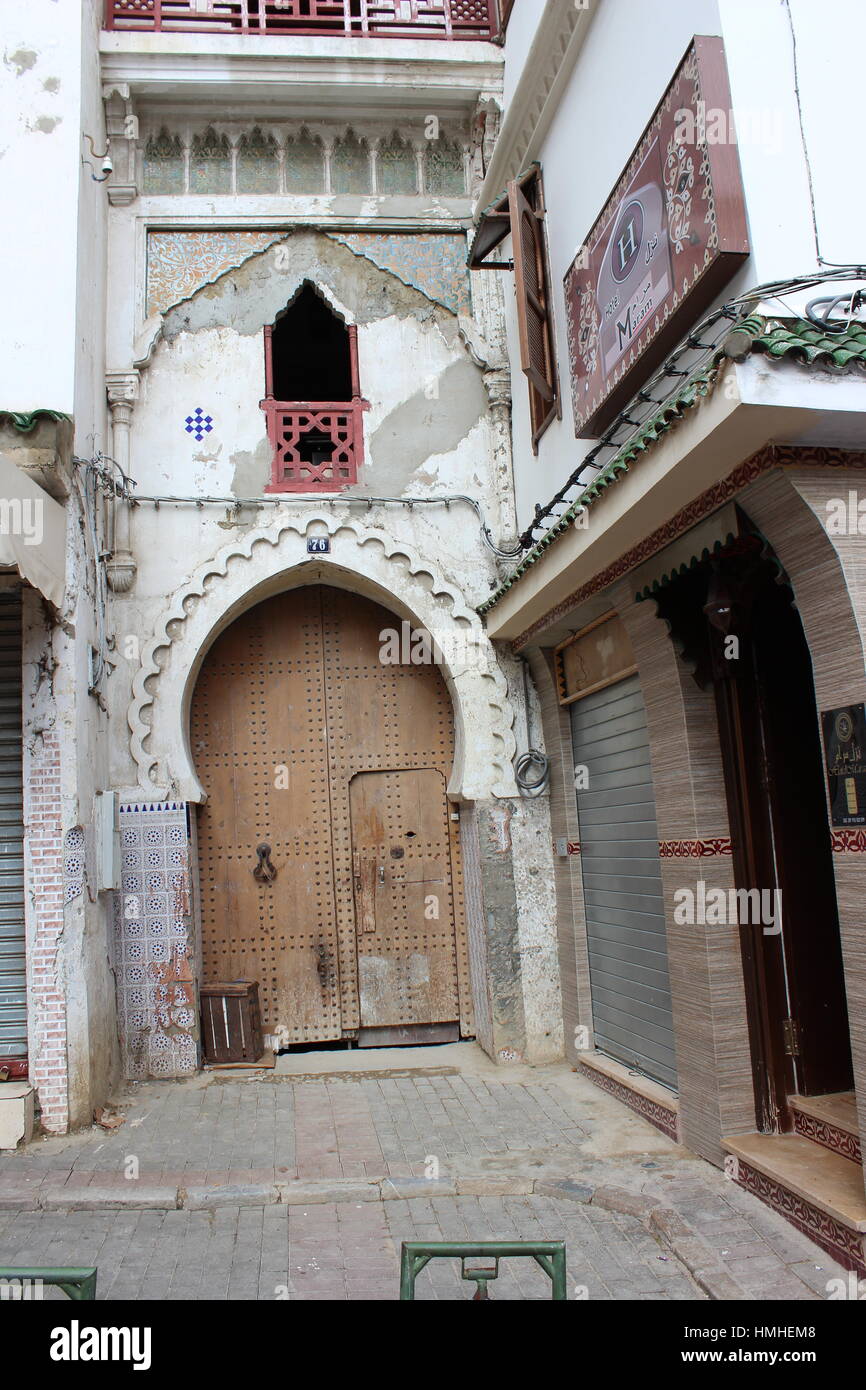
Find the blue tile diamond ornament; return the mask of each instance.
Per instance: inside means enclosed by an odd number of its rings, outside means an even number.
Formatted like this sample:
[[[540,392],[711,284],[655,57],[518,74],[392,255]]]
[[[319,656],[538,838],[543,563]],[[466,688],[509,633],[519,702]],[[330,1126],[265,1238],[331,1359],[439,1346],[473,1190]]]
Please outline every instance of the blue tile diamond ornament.
[[[201,442],[205,434],[212,431],[213,427],[212,417],[203,413],[201,407],[197,407],[194,413],[186,417],[185,428],[188,433],[193,434],[197,442]]]

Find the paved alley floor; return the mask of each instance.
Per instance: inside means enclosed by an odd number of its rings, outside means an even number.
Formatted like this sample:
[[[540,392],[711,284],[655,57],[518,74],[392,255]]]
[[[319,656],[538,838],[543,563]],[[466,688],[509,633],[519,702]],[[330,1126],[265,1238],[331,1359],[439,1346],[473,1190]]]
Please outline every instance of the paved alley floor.
[[[23,1150],[0,1155],[0,1265],[98,1265],[100,1297],[142,1299],[392,1299],[397,1296],[400,1243],[404,1240],[566,1239],[570,1297],[596,1299],[824,1299],[828,1281],[845,1274],[829,1256],[714,1167],[688,1153],[567,1066],[496,1068],[473,1043],[396,1052],[295,1054],[270,1072],[207,1072],[189,1080],[130,1084],[115,1099],[122,1126],[35,1140]],[[507,1261],[492,1291],[492,1298],[548,1298],[549,1282],[531,1261]],[[417,1298],[472,1298],[474,1284],[461,1281],[456,1263],[433,1263],[418,1277]]]

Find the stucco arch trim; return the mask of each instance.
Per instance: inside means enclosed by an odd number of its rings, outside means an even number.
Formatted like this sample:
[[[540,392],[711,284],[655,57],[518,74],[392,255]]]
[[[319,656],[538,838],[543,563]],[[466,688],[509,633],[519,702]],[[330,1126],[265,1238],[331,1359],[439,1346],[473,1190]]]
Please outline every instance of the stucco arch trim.
[[[188,744],[188,708],[198,671],[213,640],[243,611],[269,595],[309,583],[331,584],[366,594],[437,637],[443,657],[440,667],[451,695],[455,721],[455,758],[448,790],[455,801],[515,796],[513,715],[505,679],[477,614],[435,565],[404,542],[355,520],[336,517],[323,507],[300,520],[286,518],[227,544],[174,593],[142,652],[127,714],[131,749],[143,795],[156,798],[174,797],[200,803],[205,795],[195,771]],[[307,555],[307,535],[331,536],[331,553]]]

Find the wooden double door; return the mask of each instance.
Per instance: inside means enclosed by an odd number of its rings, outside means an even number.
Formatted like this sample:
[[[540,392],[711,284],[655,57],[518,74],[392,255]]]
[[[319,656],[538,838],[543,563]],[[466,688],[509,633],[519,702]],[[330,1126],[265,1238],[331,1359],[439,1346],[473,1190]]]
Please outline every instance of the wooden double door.
[[[260,602],[236,621],[213,643],[196,684],[191,710],[191,750],[208,799],[199,811],[198,844],[203,980],[210,983],[242,978],[259,981],[264,1029],[280,1046],[355,1037],[361,1045],[442,1040],[472,1033],[458,829],[445,790],[453,755],[453,720],[448,692],[436,665],[391,665],[385,635],[401,621],[377,603],[342,590],[314,584]]]

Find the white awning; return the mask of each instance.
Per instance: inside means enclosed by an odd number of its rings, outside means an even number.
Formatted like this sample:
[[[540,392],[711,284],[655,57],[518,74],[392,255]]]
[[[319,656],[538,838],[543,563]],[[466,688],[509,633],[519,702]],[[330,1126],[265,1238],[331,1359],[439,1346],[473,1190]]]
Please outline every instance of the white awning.
[[[13,567],[51,603],[57,608],[61,607],[64,593],[66,534],[65,509],[0,452],[0,566]]]

